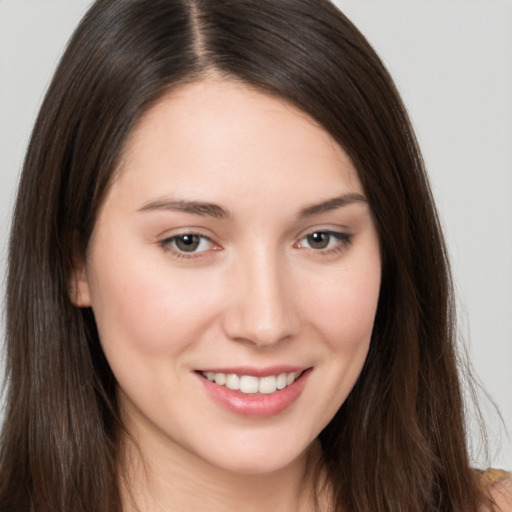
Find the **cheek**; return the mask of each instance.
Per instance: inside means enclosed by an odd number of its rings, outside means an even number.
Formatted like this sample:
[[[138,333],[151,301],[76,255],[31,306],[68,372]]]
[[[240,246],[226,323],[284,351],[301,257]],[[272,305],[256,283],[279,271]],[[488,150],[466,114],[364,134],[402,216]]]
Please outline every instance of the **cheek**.
[[[364,265],[362,261],[360,266],[351,266],[340,272],[336,279],[325,280],[324,286],[310,287],[314,291],[308,298],[318,327],[331,350],[350,353],[354,351],[367,350],[371,335],[380,291],[380,261],[376,260]]]
[[[320,351],[318,373],[313,375],[318,381],[318,389],[323,389],[324,393],[316,393],[313,399],[317,403],[319,412],[319,424],[321,428],[325,427],[349,395],[361,372],[368,354],[380,289],[380,259],[373,259],[366,266],[363,259],[361,267],[349,265],[332,280],[325,280],[324,286],[317,286],[309,297],[313,321],[323,343]]]
[[[102,260],[98,260],[91,281],[93,309],[102,343],[106,352],[121,347],[125,350],[150,356],[168,355],[178,353],[198,339],[200,328],[206,324],[213,314],[213,307],[217,302],[211,291],[218,289],[207,274],[192,277],[186,272],[173,271],[160,261],[150,261],[146,258],[137,258],[133,252],[129,255],[122,254]]]

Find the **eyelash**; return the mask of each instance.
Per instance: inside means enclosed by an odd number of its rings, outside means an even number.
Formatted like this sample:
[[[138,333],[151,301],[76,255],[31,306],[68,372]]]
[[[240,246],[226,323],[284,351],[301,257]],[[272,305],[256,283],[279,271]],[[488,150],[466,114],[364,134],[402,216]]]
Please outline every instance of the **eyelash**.
[[[350,234],[329,230],[316,230],[308,233],[301,237],[294,245],[295,248],[307,249],[312,251],[319,256],[324,256],[338,253],[343,251],[351,245],[353,236]],[[191,232],[187,232],[164,239],[159,244],[164,250],[172,252],[173,255],[179,258],[188,259],[204,257],[206,252],[209,252],[209,248],[198,252],[196,250],[188,252],[180,249],[175,244],[181,239],[197,237],[199,246],[206,242],[215,248],[212,250],[222,250],[210,238],[199,233]],[[328,244],[329,246],[334,238],[336,244],[332,247],[321,248],[305,247],[302,245],[304,240],[317,235],[329,236]]]
[[[187,237],[197,237],[199,240],[199,244],[206,242],[210,244],[214,247],[217,247],[212,240],[208,237],[199,233],[191,232],[188,232],[180,234],[162,240],[159,244],[163,249],[170,252],[175,256],[179,258],[189,259],[194,258],[203,257],[203,253],[209,249],[198,252],[194,251],[188,252],[180,249],[175,245],[180,239],[184,239]],[[213,249],[218,251],[220,249]]]
[[[335,245],[331,247],[321,248],[311,248],[313,247],[306,248],[313,251],[320,256],[324,256],[334,254],[341,252],[350,246],[352,242],[353,236],[347,233],[330,230],[315,230],[304,235],[295,245],[295,247],[302,248],[303,241],[308,239],[308,237],[312,237],[316,235],[325,235],[329,237],[328,242],[329,246],[334,238]]]

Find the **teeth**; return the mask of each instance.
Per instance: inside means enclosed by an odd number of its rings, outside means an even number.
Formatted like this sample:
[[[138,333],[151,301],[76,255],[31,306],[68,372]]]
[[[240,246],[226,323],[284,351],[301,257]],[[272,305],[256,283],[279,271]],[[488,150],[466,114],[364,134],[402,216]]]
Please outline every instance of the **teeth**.
[[[243,393],[248,394],[253,394],[257,393],[266,394],[271,394],[277,391],[285,388],[293,383],[301,373],[294,372],[268,376],[260,378],[255,376],[247,375],[227,374],[216,372],[202,372],[202,375],[211,382],[215,382],[215,384],[224,386],[232,390],[238,390]]]
[[[238,375],[234,374],[230,374],[226,376],[226,387],[233,390],[237,390],[240,389],[240,378]]]
[[[284,373],[283,373],[279,375],[276,380],[276,388],[280,390],[280,389],[284,389],[287,385],[287,375]]]
[[[267,376],[269,377],[264,377],[260,379],[259,384],[258,391],[263,394],[270,394],[275,392],[277,388],[276,383],[276,377],[274,376]]]
[[[222,373],[215,373],[215,383],[219,385],[225,385],[226,383],[226,375]]]
[[[258,391],[259,379],[254,376],[244,375],[240,377],[240,391],[247,394],[252,393],[257,393]]]
[[[286,383],[288,387],[291,383],[293,383],[297,376],[298,375],[294,372],[287,374],[286,379]]]

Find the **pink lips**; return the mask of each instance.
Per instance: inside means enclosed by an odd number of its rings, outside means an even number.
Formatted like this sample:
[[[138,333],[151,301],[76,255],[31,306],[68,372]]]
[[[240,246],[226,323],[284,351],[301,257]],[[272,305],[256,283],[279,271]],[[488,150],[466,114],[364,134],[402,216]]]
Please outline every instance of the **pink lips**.
[[[239,415],[251,417],[268,417],[279,413],[293,404],[300,395],[305,386],[312,369],[306,367],[278,366],[269,368],[259,369],[245,367],[229,368],[220,368],[200,370],[195,373],[209,395],[219,404],[231,412]],[[219,385],[206,379],[202,374],[209,371],[227,374],[250,375],[261,378],[267,376],[293,372],[300,373],[299,377],[289,386],[270,394],[248,394]]]

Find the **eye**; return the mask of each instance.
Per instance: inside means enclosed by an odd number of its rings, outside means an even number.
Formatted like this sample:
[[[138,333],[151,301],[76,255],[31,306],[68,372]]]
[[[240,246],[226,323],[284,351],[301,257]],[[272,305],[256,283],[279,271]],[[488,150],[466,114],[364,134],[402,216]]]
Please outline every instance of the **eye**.
[[[212,249],[214,246],[213,242],[205,236],[199,234],[189,233],[185,233],[165,239],[161,244],[163,247],[169,249],[178,254],[191,254],[204,252]]]
[[[330,231],[316,231],[306,235],[298,242],[297,247],[302,248],[312,249],[316,251],[329,251],[343,248],[349,245],[351,241],[351,236],[345,233]]]

